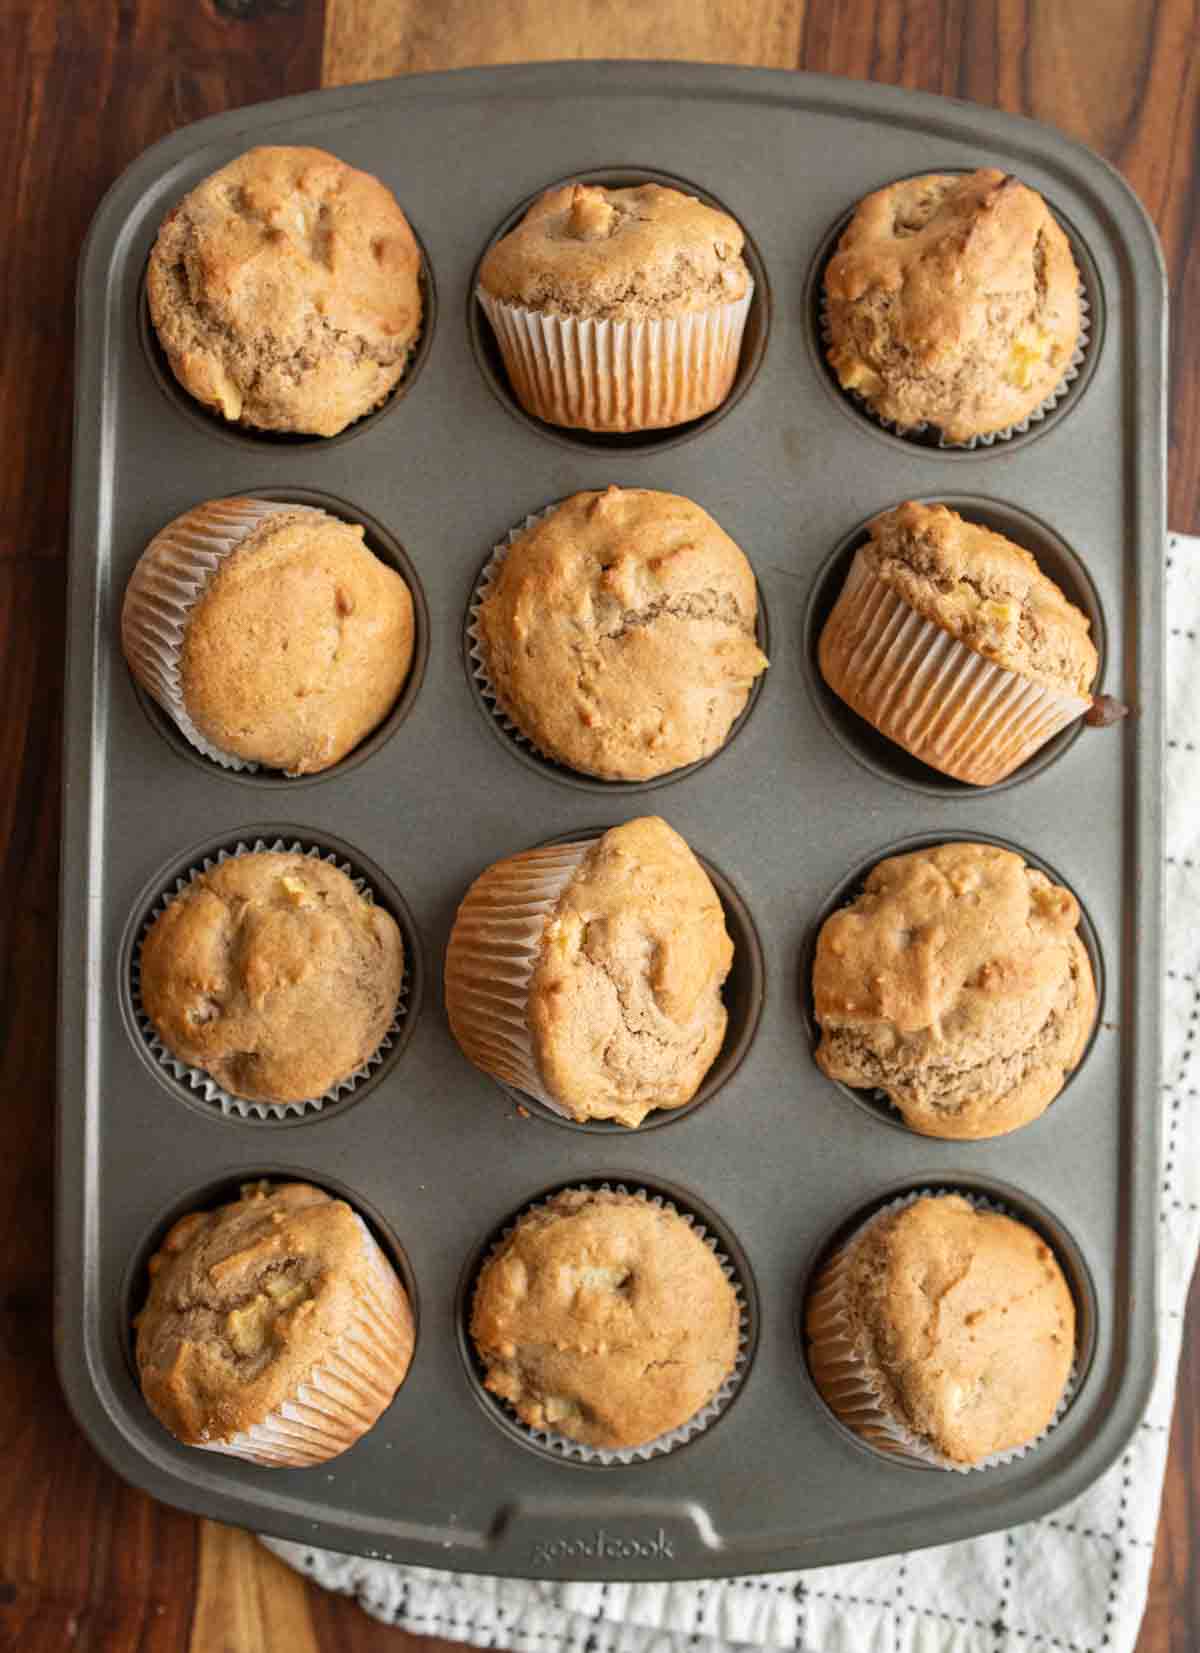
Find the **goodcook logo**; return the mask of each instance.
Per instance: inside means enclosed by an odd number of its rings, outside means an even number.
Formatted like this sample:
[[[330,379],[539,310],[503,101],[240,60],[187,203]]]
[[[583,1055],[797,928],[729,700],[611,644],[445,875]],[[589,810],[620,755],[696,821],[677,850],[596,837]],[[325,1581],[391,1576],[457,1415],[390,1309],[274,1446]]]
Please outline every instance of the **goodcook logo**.
[[[672,1543],[660,1527],[652,1538],[621,1537],[598,1528],[591,1537],[575,1539],[562,1538],[534,1544],[532,1559],[535,1565],[545,1565],[561,1560],[610,1560],[631,1561],[676,1558]]]

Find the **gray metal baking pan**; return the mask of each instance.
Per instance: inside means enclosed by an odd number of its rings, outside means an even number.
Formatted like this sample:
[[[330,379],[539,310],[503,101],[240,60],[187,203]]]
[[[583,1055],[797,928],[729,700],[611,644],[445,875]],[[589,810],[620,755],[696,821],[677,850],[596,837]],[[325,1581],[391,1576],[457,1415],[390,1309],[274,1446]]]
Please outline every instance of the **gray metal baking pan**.
[[[1115,1457],[1137,1424],[1154,1370],[1164,434],[1164,279],[1153,230],[1127,187],[1098,157],[1045,127],[960,103],[836,79],[699,66],[581,63],[457,72],[308,95],[199,122],[149,150],[111,189],[90,232],[80,275],[63,856],[57,1324],[60,1374],[81,1425],[115,1469],[162,1500],[295,1539],[413,1562],[524,1576],[698,1577],[831,1563],[974,1534],[1035,1517],[1080,1491]],[[664,814],[717,870],[743,906],[733,1022],[750,1040],[707,1101],[649,1130],[576,1130],[530,1113],[463,1061],[446,1030],[438,981],[455,902],[482,866],[524,846],[652,811]],[[463,659],[463,623],[472,584],[490,546],[527,513],[576,490],[613,482],[679,491],[702,503],[751,556],[769,615],[770,671],[743,728],[715,760],[651,790],[578,783],[516,751],[480,709]],[[1103,1019],[1085,1063],[1042,1121],[993,1143],[921,1140],[823,1077],[812,1062],[802,965],[816,922],[882,852],[911,839],[995,836],[1051,866],[1081,897],[1104,986]],[[337,770],[308,782],[228,775],[187,750],[137,698],[119,651],[117,620],[125,579],[153,531],[195,501],[241,491],[311,496],[369,524],[381,554],[406,553],[427,604],[427,665],[405,712]],[[395,191],[424,245],[430,313],[419,369],[389,406],[334,441],[277,441],[221,428],[171,387],[144,328],[140,283],[157,222],[186,189],[251,143],[316,143],[381,176]],[[128,1319],[144,1287],[144,1258],[170,1217],[260,1174],[303,1176],[347,1195],[403,1262],[419,1311],[412,1373],[385,1416],[351,1452],[319,1470],[274,1472],[177,1446],[142,1406],[130,1364]],[[570,1464],[529,1446],[480,1389],[461,1330],[472,1259],[506,1218],[549,1187],[605,1179],[664,1191],[711,1223],[742,1271],[754,1323],[750,1369],[733,1403],[708,1431],[668,1456],[624,1468]],[[890,1466],[840,1433],[810,1385],[796,1319],[806,1278],[839,1227],[895,1190],[925,1185],[989,1192],[1043,1228],[1068,1267],[1080,1310],[1079,1386],[1067,1416],[1040,1448],[1007,1467],[962,1476]],[[402,911],[422,979],[403,1046],[358,1093],[313,1118],[284,1122],[227,1119],[152,1063],[128,1009],[128,942],[152,897],[210,848],[275,835],[342,850]],[[1017,172],[1045,195],[1071,235],[1093,307],[1086,368],[1058,410],[1025,436],[975,452],[944,452],[879,431],[831,384],[817,349],[812,297],[824,248],[856,198],[896,176],[989,163]],[[1012,531],[1092,610],[1103,649],[1103,686],[1135,709],[1119,728],[1077,731],[1010,785],[976,794],[905,762],[825,698],[810,668],[814,627],[863,520],[910,496],[948,499]],[[693,429],[607,442],[543,429],[514,410],[472,303],[472,273],[489,239],[530,194],[569,175],[622,176],[673,176],[723,202],[748,229],[760,285],[742,375],[724,411]]]

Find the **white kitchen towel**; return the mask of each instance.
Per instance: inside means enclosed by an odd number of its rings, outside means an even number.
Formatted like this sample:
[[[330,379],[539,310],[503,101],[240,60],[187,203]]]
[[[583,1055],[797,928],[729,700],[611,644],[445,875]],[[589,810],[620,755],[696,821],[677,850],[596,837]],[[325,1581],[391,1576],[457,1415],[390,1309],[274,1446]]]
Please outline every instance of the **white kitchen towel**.
[[[1136,1643],[1153,1555],[1187,1288],[1200,1236],[1200,936],[1200,700],[1192,675],[1200,670],[1200,539],[1170,536],[1167,557],[1166,947],[1160,1369],[1149,1411],[1123,1456],[1087,1493],[1045,1519],[986,1537],[869,1562],[786,1574],[678,1584],[513,1581],[409,1567],[267,1540],[274,1551],[318,1582],[357,1597],[368,1613],[414,1633],[529,1653],[717,1653],[736,1647],[786,1648],[805,1653],[1130,1653]]]

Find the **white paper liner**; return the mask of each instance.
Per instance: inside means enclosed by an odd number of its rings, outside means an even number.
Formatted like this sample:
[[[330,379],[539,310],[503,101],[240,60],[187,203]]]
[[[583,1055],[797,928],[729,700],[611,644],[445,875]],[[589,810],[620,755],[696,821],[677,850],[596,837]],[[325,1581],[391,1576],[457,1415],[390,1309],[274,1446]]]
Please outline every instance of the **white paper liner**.
[[[1025,1444],[986,1456],[974,1464],[963,1464],[934,1449],[927,1441],[890,1415],[855,1348],[851,1318],[840,1298],[855,1245],[877,1224],[922,1199],[956,1193],[977,1209],[1023,1220],[1000,1203],[964,1190],[926,1188],[892,1199],[876,1211],[838,1246],[835,1256],[824,1265],[805,1313],[806,1337],[810,1343],[822,1342],[823,1358],[833,1360],[846,1368],[834,1395],[828,1382],[823,1388],[813,1373],[813,1382],[835,1418],[865,1446],[884,1459],[964,1474],[1015,1462],[1037,1447],[1062,1419],[1074,1395],[1078,1373],[1074,1361],[1054,1413],[1045,1428]],[[812,1331],[814,1316],[819,1326],[816,1334]]]
[[[394,1271],[360,1217],[356,1213],[371,1279],[357,1316],[336,1345],[276,1411],[225,1440],[192,1443],[200,1449],[236,1457],[269,1467],[303,1467],[323,1463],[348,1449],[375,1424],[406,1375],[412,1346],[407,1334],[412,1308]]]
[[[541,420],[561,426],[611,432],[626,432],[667,427],[691,421],[713,410],[727,398],[735,375],[754,288],[750,278],[745,293],[737,299],[678,317],[632,322],[563,318],[504,303],[477,286],[476,296],[495,333],[514,392],[524,409]]]
[[[1041,685],[990,661],[923,616],[874,574],[860,549],[822,633],[819,649],[822,674],[831,689],[883,734],[933,768],[974,785],[991,785],[1007,777],[1052,737],[1080,717],[1091,705],[1091,699]],[[835,653],[842,682],[831,683],[825,669],[826,648]]]
[[[1077,290],[1080,305],[1079,334],[1074,350],[1061,379],[1048,396],[1020,421],[992,432],[982,433],[962,442],[949,441],[939,434],[936,446],[940,449],[955,451],[972,451],[1006,441],[1016,434],[1024,434],[1058,405],[1078,375],[1090,343],[1090,302],[1081,280]],[[885,430],[903,439],[920,437],[931,428],[927,421],[905,426],[886,418],[876,412],[864,394],[839,384],[839,389],[871,420]],[[826,361],[832,344],[832,336],[828,313],[828,301],[822,284],[820,308],[820,329]]]
[[[161,706],[193,747],[222,767],[252,774],[261,766],[217,747],[196,727],[187,710],[182,691],[180,660],[189,617],[225,560],[272,515],[300,513],[328,519],[328,513],[312,506],[237,496],[205,503],[175,519],[154,537],[139,560],[127,588],[122,615],[122,645],[134,679]]]
[[[358,893],[373,903],[375,895],[363,877],[357,875],[349,863],[314,845],[278,839],[269,843],[257,838],[251,845],[240,841],[231,849],[222,849],[175,879],[173,887],[159,897],[140,926],[131,961],[130,983],[136,1024],[151,1054],[168,1071],[220,1108],[222,1115],[242,1118],[279,1119],[319,1111],[326,1105],[353,1091],[382,1061],[395,1042],[405,1016],[410,987],[409,937],[404,936],[404,965],[401,986],[392,1023],[375,1051],[360,1067],[318,1097],[300,1102],[270,1103],[236,1096],[222,1088],[207,1071],[187,1064],[170,1052],[161,1040],[141,1002],[141,949],[150,927],[171,902],[198,877],[230,859],[250,853],[286,852],[326,861],[348,876]]]
[[[502,868],[505,876],[501,890],[499,877],[482,892],[469,891],[455,919],[446,959],[446,999],[453,1035],[470,1061],[494,1078],[513,1085],[565,1119],[575,1116],[551,1096],[542,1082],[527,1021],[528,988],[541,954],[546,924],[585,857],[599,838],[531,850],[499,864],[480,877]],[[469,965],[462,964],[463,950],[468,952]]]
[[[550,1430],[538,1429],[524,1423],[512,1405],[487,1391],[489,1398],[531,1441],[568,1459],[589,1464],[630,1465],[670,1453],[685,1442],[704,1432],[726,1407],[746,1376],[750,1338],[749,1315],[740,1276],[717,1242],[697,1218],[664,1197],[644,1189],[606,1183],[556,1190],[555,1194],[526,1206],[504,1229],[489,1251],[490,1260],[513,1232],[520,1218],[549,1204],[558,1194],[572,1192],[611,1192],[642,1200],[683,1219],[711,1250],[735,1293],[739,1314],[739,1336],[734,1368],[711,1399],[681,1426],[637,1447],[617,1449],[592,1447]]]

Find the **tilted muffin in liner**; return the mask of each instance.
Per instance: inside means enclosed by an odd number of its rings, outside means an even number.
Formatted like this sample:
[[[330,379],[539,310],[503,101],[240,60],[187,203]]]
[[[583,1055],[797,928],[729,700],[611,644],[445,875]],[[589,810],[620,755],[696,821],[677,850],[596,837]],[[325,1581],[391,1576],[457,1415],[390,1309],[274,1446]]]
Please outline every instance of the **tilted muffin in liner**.
[[[911,754],[945,774],[979,787],[1005,779],[1050,739],[1089,709],[1091,698],[1046,686],[990,661],[921,614],[877,576],[860,550],[820,636],[819,663],[823,679],[854,711]]]
[[[122,611],[122,645],[135,682],[162,707],[192,746],[225,768],[251,772],[268,765],[290,776],[322,773],[353,750],[387,717],[412,669],[414,618],[412,595],[404,578],[363,544],[363,528],[312,506],[238,496],[200,503],[168,524],[148,543],[129,580]],[[245,551],[224,579],[218,579],[231,557]]]
[[[987,1455],[972,1463],[961,1462],[938,1450],[896,1415],[855,1342],[853,1317],[847,1301],[856,1246],[880,1224],[922,1200],[956,1192],[976,1210],[1018,1218],[996,1202],[963,1191],[922,1189],[887,1202],[843,1241],[823,1265],[810,1290],[804,1311],[809,1369],[818,1391],[837,1419],[861,1441],[884,1456],[902,1463],[964,1474],[1013,1462],[1034,1449],[1063,1417],[1073,1396],[1077,1374],[1074,1353],[1059,1397],[1046,1426],[1021,1445]]]
[[[157,918],[195,879],[233,857],[268,851],[293,853],[330,863],[350,879],[355,889],[369,902],[374,902],[374,892],[346,861],[320,847],[277,839],[269,843],[259,838],[252,843],[238,842],[230,849],[221,849],[174,880],[174,886],[157,899],[140,926],[131,959],[130,984],[135,1023],[151,1055],[166,1070],[219,1109],[223,1115],[247,1119],[279,1119],[311,1113],[352,1093],[381,1063],[398,1038],[407,1009],[411,975],[408,939],[404,937],[405,951],[403,977],[392,1023],[374,1053],[358,1068],[319,1096],[299,1102],[272,1103],[239,1097],[222,1087],[209,1073],[176,1057],[162,1041],[141,1002],[141,948],[146,935]]]
[[[754,288],[752,279],[740,298],[676,317],[631,321],[607,321],[542,313],[496,299],[479,286],[475,293],[494,331],[512,387],[523,408],[537,419],[559,426],[618,433],[675,426],[697,419],[722,404],[734,382]]]
[[[213,1434],[211,1421],[204,1424],[204,1438],[183,1438],[192,1448],[231,1456],[269,1467],[304,1467],[323,1463],[349,1449],[377,1422],[407,1375],[414,1344],[414,1319],[409,1299],[393,1268],[358,1213],[351,1213],[360,1243],[360,1255],[351,1262],[354,1272],[353,1309],[311,1367],[295,1355],[295,1380],[285,1400],[261,1416],[224,1435]],[[237,1344],[243,1316],[254,1307],[250,1304],[228,1315],[223,1333]],[[286,1295],[277,1308],[287,1312]],[[160,1419],[171,1428],[170,1413]],[[271,1277],[263,1282],[270,1294]],[[150,1267],[162,1261],[161,1252]],[[220,1294],[219,1280],[212,1289]]]
[[[453,925],[445,960],[445,1000],[451,1031],[467,1059],[487,1073],[573,1121],[608,1119],[634,1129],[652,1112],[683,1107],[694,1098],[724,1043],[729,1016],[719,993],[734,957],[719,895],[690,847],[665,821],[641,817],[584,841],[521,852],[486,868],[464,894]]]
[[[484,1264],[499,1255],[523,1216],[545,1208],[564,1194],[591,1194],[600,1192],[644,1202],[683,1220],[712,1253],[734,1292],[738,1313],[737,1347],[733,1367],[708,1401],[680,1426],[637,1446],[618,1448],[598,1448],[547,1428],[538,1428],[525,1423],[508,1401],[498,1398],[493,1401],[530,1441],[569,1460],[585,1464],[607,1465],[645,1462],[669,1453],[704,1432],[724,1411],[744,1381],[749,1363],[751,1339],[750,1316],[743,1285],[733,1264],[698,1218],[657,1193],[606,1182],[593,1186],[563,1189],[526,1207],[506,1227],[490,1249]],[[484,1365],[476,1349],[475,1359]]]

